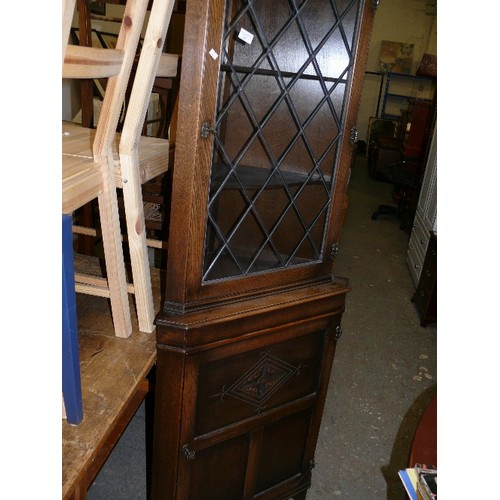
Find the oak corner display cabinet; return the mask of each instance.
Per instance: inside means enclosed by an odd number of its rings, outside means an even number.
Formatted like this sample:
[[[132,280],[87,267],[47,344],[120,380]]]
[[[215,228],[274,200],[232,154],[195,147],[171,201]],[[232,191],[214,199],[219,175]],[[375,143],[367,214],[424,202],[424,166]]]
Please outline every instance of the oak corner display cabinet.
[[[152,499],[304,499],[310,483],[316,444],[348,287],[347,281],[332,274],[344,212],[355,124],[376,1],[345,0],[187,0],[184,36],[166,282],[166,300],[157,320],[157,357],[152,485]]]

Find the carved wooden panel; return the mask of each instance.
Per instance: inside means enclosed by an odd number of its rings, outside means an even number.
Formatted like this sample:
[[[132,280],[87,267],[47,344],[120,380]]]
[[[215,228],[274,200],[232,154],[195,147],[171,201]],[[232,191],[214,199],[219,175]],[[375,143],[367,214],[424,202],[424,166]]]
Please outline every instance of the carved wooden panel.
[[[314,393],[317,387],[324,341],[324,332],[317,332],[278,345],[263,347],[229,358],[224,358],[205,364],[200,367],[196,430],[198,435],[243,419],[251,417],[277,406]]]

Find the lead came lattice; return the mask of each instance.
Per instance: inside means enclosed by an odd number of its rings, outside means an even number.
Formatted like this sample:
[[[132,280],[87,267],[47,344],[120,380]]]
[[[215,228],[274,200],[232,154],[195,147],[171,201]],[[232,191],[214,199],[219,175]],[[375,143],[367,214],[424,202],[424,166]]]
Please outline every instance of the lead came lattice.
[[[324,250],[322,245],[335,176],[335,168],[342,132],[348,83],[351,71],[355,21],[359,6],[355,0],[227,0],[216,122],[213,128],[214,145],[204,264],[204,281],[292,266],[321,260]],[[286,56],[288,44],[294,44],[292,58]],[[225,202],[225,218],[223,223],[219,215]],[[233,192],[232,198],[227,198],[228,190]],[[334,49],[336,58],[329,57]]]

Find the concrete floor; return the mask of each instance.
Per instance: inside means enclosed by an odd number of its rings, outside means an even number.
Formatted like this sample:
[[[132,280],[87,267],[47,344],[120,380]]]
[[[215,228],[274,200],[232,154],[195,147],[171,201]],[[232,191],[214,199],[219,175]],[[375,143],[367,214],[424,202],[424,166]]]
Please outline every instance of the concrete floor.
[[[399,469],[406,467],[412,438],[422,412],[436,393],[437,345],[436,326],[420,327],[418,314],[410,299],[415,289],[406,262],[406,253],[409,236],[399,229],[399,223],[393,218],[370,219],[378,204],[391,202],[391,186],[369,179],[365,157],[358,157],[352,170],[349,192],[349,207],[335,267],[335,275],[349,278],[352,291],[348,297],[342,325],[344,333],[338,344],[316,452],[316,466],[307,499],[402,500],[406,498],[397,473]],[[146,500],[145,411],[142,405],[89,491],[88,500]]]

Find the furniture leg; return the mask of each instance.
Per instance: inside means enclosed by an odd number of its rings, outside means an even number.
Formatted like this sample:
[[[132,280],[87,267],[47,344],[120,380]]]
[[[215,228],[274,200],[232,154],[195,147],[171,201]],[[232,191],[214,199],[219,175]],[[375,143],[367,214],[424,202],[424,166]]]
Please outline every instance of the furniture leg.
[[[67,421],[72,424],[79,424],[83,419],[82,396],[79,357],[78,336],[73,262],[72,233],[72,221],[70,215],[62,214],[62,221],[62,388]]]
[[[106,265],[106,269],[113,320],[116,336],[126,338],[130,336],[132,330],[129,301],[128,297],[119,216],[116,189],[114,175],[114,163],[111,150],[106,158],[100,161],[107,161],[107,168],[102,169],[106,178],[103,191],[98,197],[103,243]]]
[[[123,195],[125,207],[128,240],[133,277],[136,305],[140,331],[150,333],[155,329],[154,318],[155,318],[148,253],[146,242],[144,211],[137,150],[129,155],[120,155],[123,183]]]

